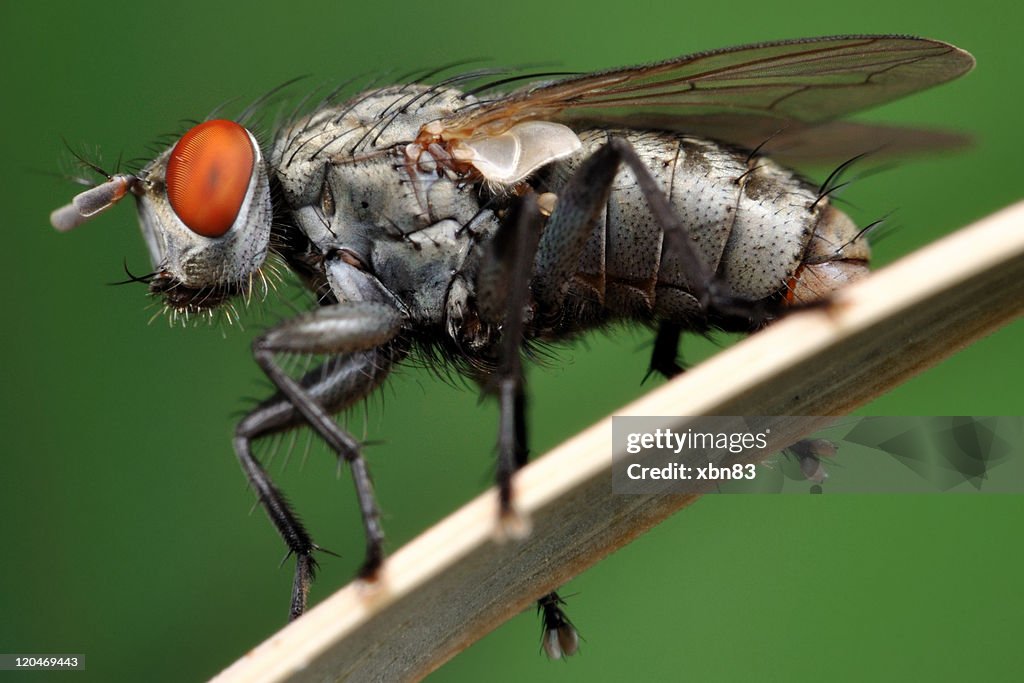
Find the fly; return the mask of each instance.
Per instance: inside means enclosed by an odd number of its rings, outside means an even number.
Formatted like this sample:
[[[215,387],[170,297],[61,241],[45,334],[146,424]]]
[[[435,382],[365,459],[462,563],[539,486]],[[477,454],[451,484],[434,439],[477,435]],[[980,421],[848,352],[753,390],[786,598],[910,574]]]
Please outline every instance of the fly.
[[[308,424],[351,470],[367,539],[361,577],[372,581],[384,560],[384,536],[362,445],[332,418],[378,389],[393,368],[415,353],[445,360],[499,400],[498,469],[501,515],[513,515],[513,474],[528,461],[521,351],[532,344],[564,341],[613,322],[635,321],[657,330],[650,370],[670,377],[681,372],[676,349],[682,331],[752,331],[791,308],[826,301],[833,290],[868,274],[869,249],[862,231],[829,201],[834,179],[819,188],[763,153],[770,146],[787,159],[847,158],[885,144],[888,153],[948,145],[956,136],[838,122],[839,117],[959,77],[975,64],[969,53],[942,42],[904,36],[840,36],[758,44],[699,53],[657,63],[542,81],[494,95],[518,77],[480,84],[495,72],[473,72],[431,84],[416,82],[372,89],[339,104],[331,98],[282,125],[267,149],[239,122],[216,118],[197,125],[137,173],[113,175],[50,216],[55,229],[69,231],[132,194],[154,268],[143,280],[173,314],[204,314],[254,294],[272,255],[288,265],[317,297],[314,309],[286,320],[253,341],[253,357],[278,390],[241,419],[234,436],[234,450],[260,502],[296,561],[289,613],[293,620],[304,611],[319,548],[253,454],[255,440]],[[556,593],[541,597],[545,652],[555,658],[575,652],[579,641]],[[282,369],[276,354],[327,354],[324,365],[296,378]]]

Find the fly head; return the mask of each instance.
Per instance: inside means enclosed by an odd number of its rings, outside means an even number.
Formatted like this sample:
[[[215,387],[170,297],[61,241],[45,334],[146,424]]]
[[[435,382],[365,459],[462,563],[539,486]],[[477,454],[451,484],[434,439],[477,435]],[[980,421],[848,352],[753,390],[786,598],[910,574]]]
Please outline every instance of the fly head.
[[[136,199],[142,232],[149,250],[154,272],[145,278],[152,294],[163,296],[170,309],[186,312],[207,312],[234,296],[249,294],[253,279],[266,259],[273,217],[269,180],[264,156],[254,136],[246,128],[232,121],[218,119],[199,123],[135,175],[116,175],[99,185],[76,196],[72,203],[52,213],[51,222],[57,230],[68,231],[114,205],[130,192]]]

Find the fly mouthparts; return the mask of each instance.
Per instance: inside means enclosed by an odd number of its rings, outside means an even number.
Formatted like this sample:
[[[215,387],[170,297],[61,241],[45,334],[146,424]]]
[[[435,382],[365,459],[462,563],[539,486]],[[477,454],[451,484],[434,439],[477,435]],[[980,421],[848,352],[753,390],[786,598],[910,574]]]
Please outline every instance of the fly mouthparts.
[[[66,232],[77,227],[111,207],[124,197],[128,192],[134,190],[138,179],[135,175],[120,174],[112,176],[105,182],[78,194],[73,198],[72,202],[50,213],[50,223],[57,231]]]

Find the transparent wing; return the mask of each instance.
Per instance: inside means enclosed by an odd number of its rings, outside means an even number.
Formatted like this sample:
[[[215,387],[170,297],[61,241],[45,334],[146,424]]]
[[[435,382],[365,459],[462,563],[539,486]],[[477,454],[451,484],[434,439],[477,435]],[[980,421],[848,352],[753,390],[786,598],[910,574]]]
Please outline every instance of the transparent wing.
[[[598,122],[582,118],[572,120],[573,126],[671,131],[712,139],[746,149],[756,149],[780,162],[798,164],[836,163],[867,152],[874,160],[967,148],[974,141],[969,134],[944,130],[838,120],[809,123],[761,115],[719,113],[693,116],[679,115],[605,117]]]
[[[813,123],[837,118],[948,81],[968,71],[975,65],[972,55],[944,42],[912,37],[867,35],[828,37],[756,44],[693,54],[658,63],[609,70],[521,88],[500,97],[469,105],[432,126],[443,140],[499,134],[519,121],[538,119],[568,122],[578,120],[615,122],[629,119],[670,121],[674,117],[702,117],[725,113],[775,119],[781,123],[793,121]]]

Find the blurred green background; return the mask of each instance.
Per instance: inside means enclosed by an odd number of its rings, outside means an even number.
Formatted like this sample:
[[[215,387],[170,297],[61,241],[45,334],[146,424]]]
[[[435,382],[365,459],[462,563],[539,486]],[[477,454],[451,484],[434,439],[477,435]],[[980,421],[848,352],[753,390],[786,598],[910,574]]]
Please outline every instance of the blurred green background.
[[[1021,10],[1011,3],[851,2],[571,3],[248,3],[227,7],[204,2],[110,4],[2,2],[0,6],[0,91],[4,92],[2,206],[5,211],[2,455],[0,494],[3,558],[0,568],[0,652],[85,653],[89,670],[60,680],[192,681],[214,674],[283,624],[292,574],[280,541],[248,492],[229,445],[234,421],[249,401],[268,390],[247,350],[253,333],[289,310],[282,301],[248,317],[246,330],[174,329],[151,317],[141,286],[108,287],[123,277],[122,262],[139,274],[149,266],[132,207],[124,206],[66,236],[49,229],[47,215],[78,189],[53,175],[67,157],[61,137],[107,163],[148,155],[147,144],[229,99],[248,100],[299,74],[313,75],[293,91],[367,72],[404,72],[461,58],[487,57],[502,65],[545,61],[578,71],[661,59],[692,51],[770,39],[857,32],[910,33],[948,40],[975,53],[980,66],[963,80],[868,113],[868,119],[958,127],[975,132],[979,144],[964,154],[904,162],[849,189],[852,215],[863,224],[892,211],[899,230],[876,248],[882,263],[1020,198]],[[585,638],[580,655],[569,663],[547,662],[539,652],[539,626],[533,614],[519,615],[432,675],[433,681],[714,680],[1014,679],[1024,665],[1020,496],[824,496],[708,497],[570,583],[571,614]],[[488,486],[497,412],[472,390],[453,387],[410,367],[368,404],[366,434],[384,442],[368,449],[392,550]],[[530,375],[533,450],[541,452],[641,393],[650,335],[626,331],[591,338]],[[1023,327],[1019,321],[863,409],[865,414],[1021,414]],[[362,538],[350,482],[317,443],[304,459],[304,432],[285,469],[282,445],[270,470],[296,504],[317,540],[343,557],[326,556],[311,600],[318,601],[350,579],[361,558]],[[689,341],[684,348],[691,362],[714,352],[713,345]],[[361,435],[364,417],[356,412],[349,424]]]

